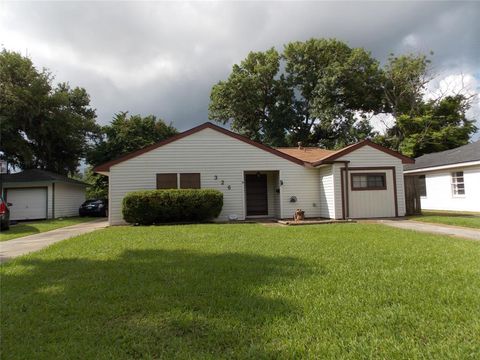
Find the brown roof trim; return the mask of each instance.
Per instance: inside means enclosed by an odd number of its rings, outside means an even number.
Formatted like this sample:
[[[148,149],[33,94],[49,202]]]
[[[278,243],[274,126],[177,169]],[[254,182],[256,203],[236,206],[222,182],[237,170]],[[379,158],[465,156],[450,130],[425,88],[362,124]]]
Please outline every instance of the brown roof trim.
[[[367,145],[395,157],[399,158],[403,164],[410,164],[415,163],[415,160],[405,156],[395,151],[375,143],[367,139],[355,144],[346,147],[323,159],[313,163],[313,166],[316,166],[327,163],[331,163],[333,161],[362,147]]]
[[[164,140],[141,149],[127,154],[120,157],[97,166],[92,170],[96,172],[105,172],[109,171],[110,167],[117,164],[143,154],[147,152],[168,144],[198,132],[207,128],[212,129],[231,137],[249,144],[280,157],[303,166],[309,165],[301,160],[292,156],[283,153],[275,149],[252,140],[248,138],[208,122],[207,122]]]

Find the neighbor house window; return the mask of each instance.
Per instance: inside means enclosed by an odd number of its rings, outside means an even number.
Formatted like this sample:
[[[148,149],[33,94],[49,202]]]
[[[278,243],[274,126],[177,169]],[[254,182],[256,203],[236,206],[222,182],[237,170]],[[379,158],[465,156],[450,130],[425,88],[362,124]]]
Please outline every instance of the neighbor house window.
[[[183,189],[200,189],[200,173],[181,173],[180,176],[180,188]]]
[[[418,176],[418,183],[417,181],[418,187],[418,191],[420,196],[425,197],[427,196],[426,183],[426,177],[425,175],[422,175]]]
[[[386,173],[369,173],[357,174],[351,174],[351,184],[352,190],[386,190]]]
[[[177,174],[175,173],[165,173],[161,174],[157,174],[156,177],[156,184],[157,189],[176,189],[178,188],[177,179]]]
[[[462,171],[458,172],[452,172],[451,175],[452,183],[451,181],[452,188],[452,192],[453,196],[461,196],[465,195],[464,172]]]

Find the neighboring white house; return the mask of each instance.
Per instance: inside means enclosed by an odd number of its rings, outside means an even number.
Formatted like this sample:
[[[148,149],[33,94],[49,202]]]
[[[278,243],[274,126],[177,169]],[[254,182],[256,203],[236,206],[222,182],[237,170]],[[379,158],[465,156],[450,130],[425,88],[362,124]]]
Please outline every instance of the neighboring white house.
[[[464,211],[480,212],[480,140],[457,148],[437,153],[427,154],[417,158],[414,165],[406,165],[404,173],[409,176],[417,176],[421,198],[421,208],[427,210],[441,210]]]
[[[2,183],[3,195],[6,202],[11,203],[9,207],[10,211],[10,220],[20,220],[47,219],[65,217],[78,216],[78,210],[80,206],[85,200],[85,189],[87,184],[67,177],[62,175],[39,169],[30,169],[22,172],[11,174],[2,174]]]
[[[271,148],[210,123],[205,123],[166,140],[98,166],[93,171],[109,176],[109,224],[123,224],[121,204],[126,193],[138,190],[174,188],[209,188],[221,190],[224,195],[224,205],[218,220],[222,221],[234,218],[242,219],[253,217],[291,218],[297,208],[304,210],[306,217],[318,217],[338,219],[405,216],[405,205],[403,175],[403,164],[414,163],[412,159],[366,140],[338,151],[333,151],[316,148]]]

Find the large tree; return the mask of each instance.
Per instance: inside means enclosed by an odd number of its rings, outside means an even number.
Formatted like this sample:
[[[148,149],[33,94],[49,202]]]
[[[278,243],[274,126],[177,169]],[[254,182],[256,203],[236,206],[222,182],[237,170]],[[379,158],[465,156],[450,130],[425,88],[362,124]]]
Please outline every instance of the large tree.
[[[119,157],[125,154],[139,149],[170,137],[177,134],[177,130],[170,124],[168,124],[163,120],[152,115],[143,117],[140,115],[129,115],[128,112],[121,112],[115,115],[111,123],[101,128],[101,136],[97,140],[89,152],[87,158],[87,163],[92,167]],[[88,191],[89,196],[100,197],[107,197],[108,189],[108,178],[102,175],[92,173],[91,169],[87,169],[86,176],[86,181],[91,185]]]
[[[287,44],[281,56],[274,48],[264,52],[252,52],[238,65],[234,65],[232,71],[227,80],[218,82],[212,89],[209,118],[224,123],[231,121],[233,129],[254,139],[276,146],[295,143],[301,141],[306,144],[336,147],[345,145],[371,135],[371,129],[362,117],[364,113],[377,112],[382,109],[382,76],[378,63],[369,53],[362,49],[349,47],[344,43],[336,40],[312,39],[305,42],[296,42]]]
[[[472,134],[477,130],[474,120],[470,120],[465,116],[470,104],[464,96],[459,95],[455,96],[447,96],[437,101],[433,100],[419,104],[417,109],[414,113],[398,115],[395,125],[387,131],[386,135],[382,140],[387,143],[392,140],[396,142],[399,133],[402,141],[398,141],[398,150],[406,156],[417,157],[424,154],[446,150],[467,144]]]
[[[431,60],[425,54],[390,55],[384,67],[363,48],[352,48],[340,41],[333,39],[311,39],[307,41],[287,43],[281,55],[273,48],[265,52],[250,53],[239,65],[234,65],[230,76],[212,87],[209,118],[226,124],[230,122],[233,129],[254,139],[274,146],[293,145],[300,141],[304,144],[332,148],[339,148],[366,138],[374,138],[377,142],[411,156],[464,144],[475,131],[474,121],[466,118],[464,110],[468,108],[470,99],[463,96],[440,97],[434,101],[425,100],[427,85],[433,78],[430,69]],[[394,119],[384,134],[378,134],[371,125],[370,118],[377,114],[388,114]]]
[[[11,166],[23,169],[32,168],[41,168],[65,174],[73,174],[88,150],[90,140],[96,135],[98,128],[95,122],[95,110],[91,108],[89,94],[82,88],[71,88],[68,84],[64,83],[53,86],[53,78],[47,70],[37,70],[31,60],[18,53],[5,50],[0,51],[0,117],[1,157],[6,160]]]
[[[209,118],[225,124],[231,121],[232,129],[253,139],[272,145],[281,145],[285,143],[285,135],[293,114],[293,110],[291,105],[292,94],[286,85],[284,77],[279,75],[280,59],[279,53],[273,48],[264,52],[252,52],[238,65],[234,65],[228,79],[220,82],[213,86],[210,97],[211,101],[209,107]]]
[[[431,61],[425,54],[410,54],[397,56],[391,53],[383,70],[384,78],[383,88],[384,92],[383,97],[387,112],[392,114],[395,119],[402,115],[415,115],[423,104],[423,99],[427,84],[433,77],[430,70]]]
[[[460,93],[456,95],[441,95],[431,101],[425,99],[428,84],[433,78],[430,67],[431,61],[425,54],[409,54],[400,56],[391,55],[384,69],[384,90],[385,112],[392,115],[393,121],[383,134],[376,136],[375,141],[400,152],[407,156],[416,157],[428,153],[446,150],[466,144],[476,131],[475,120],[467,118],[466,113],[470,106],[471,98]]]
[[[351,48],[343,42],[333,39],[311,39],[305,42],[294,42],[286,45],[283,55],[285,61],[286,79],[293,89],[297,113],[297,122],[290,130],[293,141],[299,140],[309,144],[327,147],[341,147],[370,135],[372,129],[364,119],[364,114],[382,111],[382,85],[383,77],[377,61],[368,52],[361,48]]]

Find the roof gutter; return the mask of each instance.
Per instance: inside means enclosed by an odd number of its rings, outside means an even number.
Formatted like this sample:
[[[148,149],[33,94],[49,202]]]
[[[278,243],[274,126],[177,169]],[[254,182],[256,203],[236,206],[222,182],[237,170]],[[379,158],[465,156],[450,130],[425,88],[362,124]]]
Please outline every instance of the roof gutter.
[[[409,170],[404,170],[404,174],[413,174],[427,172],[440,170],[456,168],[461,167],[466,167],[471,166],[480,165],[480,159],[479,161],[475,161],[459,163],[454,164],[444,165],[429,167],[422,168]]]

